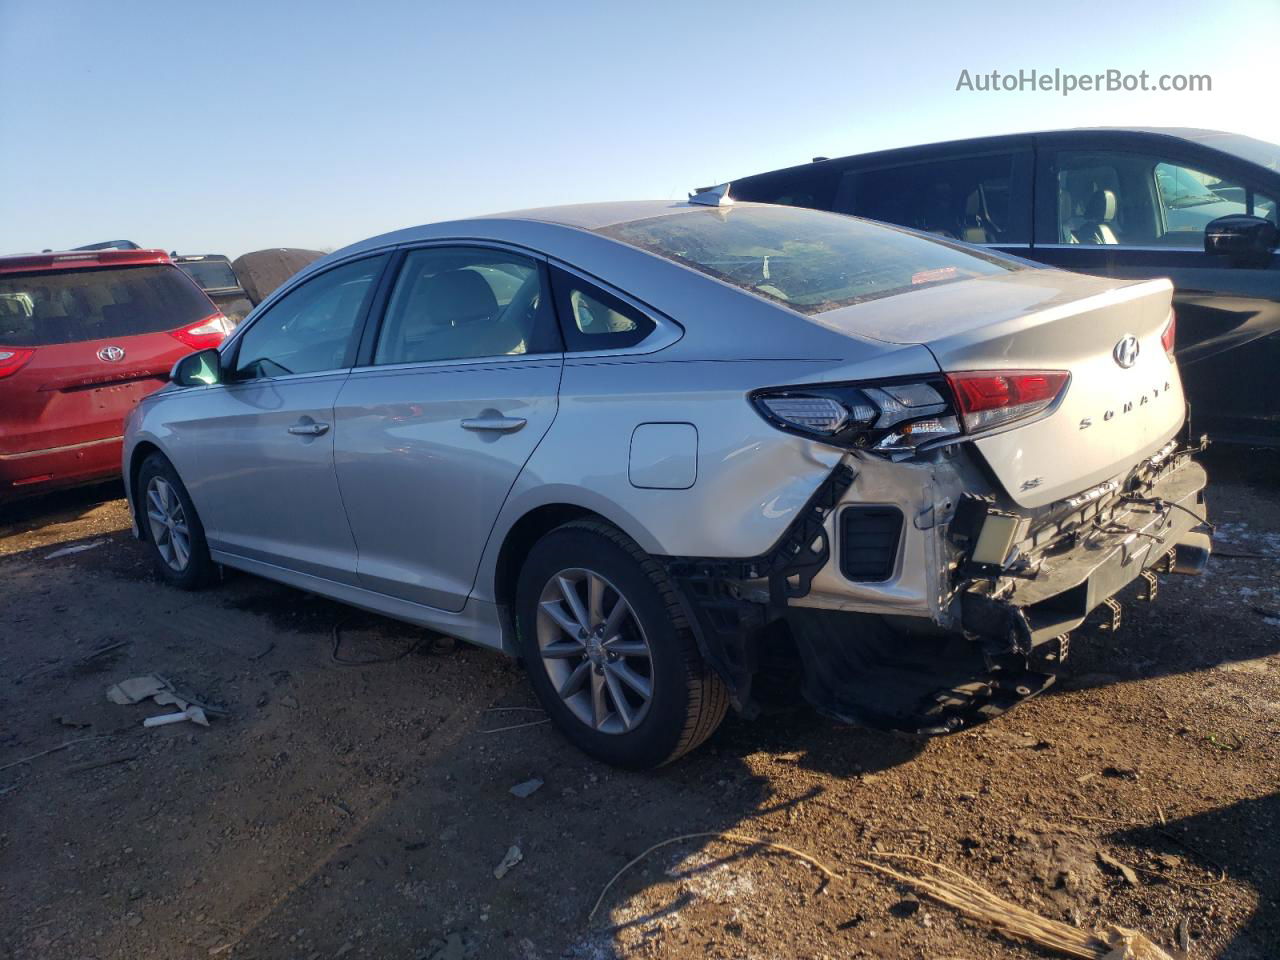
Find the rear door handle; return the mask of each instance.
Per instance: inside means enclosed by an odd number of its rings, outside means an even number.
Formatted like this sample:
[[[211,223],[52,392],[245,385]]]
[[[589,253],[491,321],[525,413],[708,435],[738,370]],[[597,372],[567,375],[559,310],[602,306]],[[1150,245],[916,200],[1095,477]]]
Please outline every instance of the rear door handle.
[[[312,422],[301,422],[288,427],[289,434],[304,436],[321,436],[329,430],[329,423],[310,421]]]
[[[517,431],[527,424],[527,420],[523,418],[503,417],[490,417],[463,419],[460,424],[464,429],[476,431],[491,431],[507,433]]]

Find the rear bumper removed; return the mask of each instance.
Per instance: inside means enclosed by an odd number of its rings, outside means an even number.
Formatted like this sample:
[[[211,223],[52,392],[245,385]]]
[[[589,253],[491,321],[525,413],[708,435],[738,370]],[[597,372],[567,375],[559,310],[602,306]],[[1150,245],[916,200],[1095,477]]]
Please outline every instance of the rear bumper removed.
[[[816,572],[833,562],[835,528],[826,522],[852,481],[852,472],[842,467],[820,488],[792,529],[768,555],[743,561],[668,558],[667,566],[705,658],[729,685],[735,708],[749,715],[758,710],[751,687],[780,625],[798,651],[803,670],[802,693],[820,712],[843,721],[928,734],[949,733],[979,723],[1048,688],[1069,651],[1069,634],[1102,606],[1113,629],[1120,621],[1115,595],[1133,582],[1144,580],[1143,599],[1155,600],[1159,573],[1201,571],[1211,549],[1204,503],[1205,471],[1184,451],[1130,486],[1123,500],[1023,562],[1017,574],[964,580],[962,561],[936,573],[943,596],[934,617],[823,608],[789,602],[804,597]],[[920,534],[944,540],[947,525]],[[767,603],[761,598],[760,581],[769,584]]]

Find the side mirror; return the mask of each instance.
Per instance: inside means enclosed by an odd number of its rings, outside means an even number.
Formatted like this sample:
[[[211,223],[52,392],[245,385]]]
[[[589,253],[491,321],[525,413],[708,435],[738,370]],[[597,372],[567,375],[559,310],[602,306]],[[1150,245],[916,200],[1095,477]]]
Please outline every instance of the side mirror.
[[[1278,241],[1277,227],[1269,221],[1255,216],[1238,214],[1223,216],[1212,221],[1205,227],[1204,248],[1206,253],[1226,256],[1234,262],[1255,264],[1264,263],[1269,259]]]
[[[221,382],[222,374],[219,351],[214,348],[208,348],[186,356],[175,363],[170,374],[170,382],[181,387],[191,386],[212,385]]]

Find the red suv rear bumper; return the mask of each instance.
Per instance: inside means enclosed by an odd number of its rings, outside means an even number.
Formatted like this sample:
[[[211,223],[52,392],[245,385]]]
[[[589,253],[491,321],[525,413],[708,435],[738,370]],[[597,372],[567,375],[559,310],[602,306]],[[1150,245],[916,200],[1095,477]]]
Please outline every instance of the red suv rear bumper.
[[[111,437],[73,445],[11,454],[0,454],[0,503],[57,489],[119,477],[122,437]]]

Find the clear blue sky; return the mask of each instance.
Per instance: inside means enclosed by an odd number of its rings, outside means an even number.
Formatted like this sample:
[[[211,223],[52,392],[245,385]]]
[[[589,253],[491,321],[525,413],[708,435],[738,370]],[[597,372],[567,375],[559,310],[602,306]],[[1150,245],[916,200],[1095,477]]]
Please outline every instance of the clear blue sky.
[[[678,198],[694,186],[829,155],[974,135],[1051,127],[1131,123],[1211,126],[1280,142],[1274,74],[1280,17],[1278,0],[1122,2],[729,2],[393,2],[105,2],[82,0],[0,0],[0,253],[123,238],[180,251],[238,253],[267,246],[334,247],[405,225],[533,205],[641,197]],[[974,72],[1057,68],[1082,73],[1108,69],[1213,75],[1212,93],[967,93],[954,90],[962,67]]]

